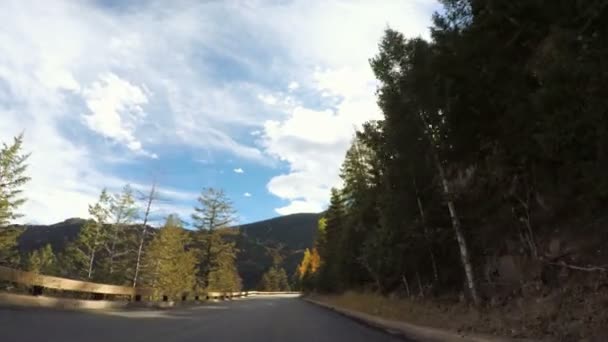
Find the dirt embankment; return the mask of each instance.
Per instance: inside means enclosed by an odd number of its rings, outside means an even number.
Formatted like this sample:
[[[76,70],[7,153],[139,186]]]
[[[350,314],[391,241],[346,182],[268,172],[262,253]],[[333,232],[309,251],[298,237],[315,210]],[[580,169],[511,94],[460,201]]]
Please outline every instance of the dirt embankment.
[[[413,324],[462,332],[470,332],[494,335],[501,337],[524,338],[546,341],[608,341],[608,291],[588,288],[583,286],[554,291],[540,296],[534,291],[518,298],[507,299],[503,302],[494,301],[477,308],[465,303],[446,299],[432,299],[387,297],[375,294],[350,292],[340,295],[314,295],[313,299],[340,307],[365,313],[388,319],[402,321]]]

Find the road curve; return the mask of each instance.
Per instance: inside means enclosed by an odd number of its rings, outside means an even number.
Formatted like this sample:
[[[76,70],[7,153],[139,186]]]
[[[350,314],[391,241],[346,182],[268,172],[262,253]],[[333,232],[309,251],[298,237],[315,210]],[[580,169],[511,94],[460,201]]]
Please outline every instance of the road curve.
[[[16,309],[0,308],[0,341],[43,342],[63,342],[80,341],[103,342],[119,341],[132,342],[163,342],[170,341],[189,342],[214,341],[281,342],[321,342],[338,341],[351,342],[368,341],[389,342],[404,341],[396,337],[360,324],[333,312],[290,296],[254,297],[226,302],[210,303],[202,305],[170,310],[143,310],[92,312],[61,311],[37,309]]]

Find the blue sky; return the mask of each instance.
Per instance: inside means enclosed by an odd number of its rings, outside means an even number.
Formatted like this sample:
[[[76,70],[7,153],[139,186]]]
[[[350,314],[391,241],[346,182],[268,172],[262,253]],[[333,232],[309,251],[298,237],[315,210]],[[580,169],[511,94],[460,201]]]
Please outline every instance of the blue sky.
[[[330,188],[339,184],[339,167],[355,129],[368,119],[380,118],[374,95],[376,84],[367,60],[374,55],[383,30],[389,25],[411,36],[428,36],[431,13],[439,7],[435,0],[347,0],[139,1],[116,1],[112,0],[43,2],[3,0],[0,22],[0,138],[4,142],[24,131],[26,150],[32,153],[28,172],[32,179],[25,189],[28,201],[22,209],[24,223],[53,223],[69,217],[87,217],[87,205],[93,202],[103,186],[115,192],[127,183],[144,192],[155,178],[166,201],[156,206],[159,214],[177,213],[186,218],[203,186],[223,188],[237,207],[241,224],[296,212],[319,212],[326,207]]]

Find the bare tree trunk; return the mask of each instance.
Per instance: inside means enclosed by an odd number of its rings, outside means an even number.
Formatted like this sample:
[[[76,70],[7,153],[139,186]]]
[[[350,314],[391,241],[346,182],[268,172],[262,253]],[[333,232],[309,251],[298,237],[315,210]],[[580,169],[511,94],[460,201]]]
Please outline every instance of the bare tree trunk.
[[[380,281],[380,277],[378,275],[374,270],[364,258],[360,258],[362,259],[359,259],[361,264],[368,272],[372,277],[374,280],[374,284],[375,282],[378,291],[382,291],[382,286]],[[409,287],[407,287],[408,295],[409,297]]]
[[[100,231],[103,227],[103,223],[97,223],[96,225],[95,236],[95,240],[93,241],[93,245],[92,249],[90,253],[88,271],[88,276],[87,274],[88,279],[91,279],[93,274],[94,262],[98,247],[98,243]]]
[[[422,285],[420,276],[418,271],[416,271],[416,276],[419,289],[419,296],[422,298],[424,298],[424,294],[423,287]]]
[[[403,273],[402,278],[402,280],[406,290],[407,296],[411,298],[411,294],[410,290],[409,283],[406,276]]]
[[[116,253],[116,245],[118,241],[118,237],[120,227],[122,223],[123,218],[123,214],[122,208],[118,213],[112,226],[113,232],[111,246],[108,251],[109,257],[109,275],[112,275],[114,271],[114,264]]]
[[[95,256],[95,252],[96,251],[92,250],[90,256],[88,271],[88,279],[90,279],[92,278],[93,268]]]
[[[434,155],[437,166],[446,198],[453,227],[459,247],[461,259],[464,268],[467,284],[472,298],[475,305],[480,305],[480,300],[477,291],[473,269],[470,259],[469,252],[466,240],[461,228],[460,220],[457,214],[453,199],[450,190],[448,180],[447,180],[443,166],[436,151],[435,151]]]
[[[412,175],[413,183],[415,190],[417,202],[418,207],[424,231],[424,234],[432,265],[433,275],[435,283],[439,282],[438,268],[437,265],[429,234],[428,227],[426,223],[426,219],[425,214],[420,195],[417,184],[416,179],[414,175]]]
[[[109,275],[112,275],[114,270],[114,261],[116,249],[116,245],[118,237],[118,235],[117,231],[118,227],[114,227],[115,231],[114,233],[109,255]]]
[[[147,198],[147,202],[146,209],[144,215],[144,219],[142,225],[142,232],[141,237],[139,243],[137,255],[136,264],[132,286],[136,288],[141,265],[141,260],[143,252],[143,247],[145,239],[147,232],[147,226],[148,220],[150,213],[152,204],[155,198],[156,188],[156,182],[154,182]]]
[[[521,220],[526,229],[525,236],[525,240],[528,245],[531,254],[534,258],[538,258],[538,253],[536,243],[532,226],[531,221],[531,213],[530,209],[531,197],[531,191],[529,186],[526,181],[526,196],[525,200],[524,200],[515,194],[513,195],[515,199],[519,202],[524,211],[525,216]]]

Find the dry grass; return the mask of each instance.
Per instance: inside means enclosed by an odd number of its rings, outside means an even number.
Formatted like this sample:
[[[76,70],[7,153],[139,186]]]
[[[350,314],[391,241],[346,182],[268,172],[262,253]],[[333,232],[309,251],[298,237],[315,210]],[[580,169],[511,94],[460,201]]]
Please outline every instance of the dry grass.
[[[393,320],[404,321],[410,323],[453,330],[462,330],[467,328],[461,322],[467,322],[479,320],[478,312],[462,304],[453,304],[449,305],[438,301],[432,302],[427,301],[423,302],[415,299],[391,298],[372,293],[347,292],[341,295],[313,295],[313,299],[341,307]]]
[[[586,338],[590,341],[607,341],[608,314],[604,308],[608,301],[608,295],[604,293],[566,293],[561,291],[543,298],[519,298],[508,301],[499,306],[478,308],[462,303],[451,301],[391,298],[371,293],[348,292],[341,295],[313,295],[313,299],[341,307],[393,320],[402,321],[414,324],[462,332],[474,332],[506,337],[528,338],[551,341],[578,341]]]

